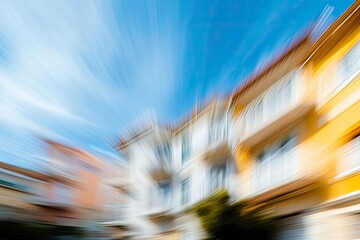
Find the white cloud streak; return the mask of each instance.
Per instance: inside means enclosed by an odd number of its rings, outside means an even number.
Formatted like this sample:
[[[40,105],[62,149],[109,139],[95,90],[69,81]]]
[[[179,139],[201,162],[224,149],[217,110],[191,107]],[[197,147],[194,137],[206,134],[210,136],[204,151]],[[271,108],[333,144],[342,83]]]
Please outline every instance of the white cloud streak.
[[[170,99],[181,77],[182,54],[185,43],[185,30],[174,5],[159,6],[156,1],[144,1],[135,3],[131,1],[115,1],[116,6],[109,2],[61,1],[57,2],[39,1],[2,1],[0,8],[0,49],[5,52],[4,57],[0,58],[0,109],[3,115],[0,121],[0,133],[14,140],[13,150],[17,151],[22,139],[29,139],[36,134],[53,136],[58,139],[72,139],[75,143],[85,147],[98,143],[102,146],[106,145],[105,140],[110,138],[139,114],[150,109],[163,114],[171,109]],[[24,144],[25,149],[31,152],[30,145]]]

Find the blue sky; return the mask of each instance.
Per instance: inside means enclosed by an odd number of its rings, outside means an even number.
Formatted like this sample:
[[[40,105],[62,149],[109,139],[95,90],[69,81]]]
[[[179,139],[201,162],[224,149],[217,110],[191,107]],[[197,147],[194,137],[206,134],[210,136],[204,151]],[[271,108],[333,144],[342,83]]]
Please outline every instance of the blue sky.
[[[156,115],[160,121],[173,121],[185,114],[195,104],[211,94],[225,94],[241,83],[242,79],[251,72],[308,24],[315,21],[327,5],[334,7],[330,18],[336,19],[353,1],[327,1],[323,0],[247,1],[216,0],[178,1],[173,0],[147,1],[134,0],[111,1],[1,1],[0,9],[0,160],[32,168],[45,161],[43,149],[36,136],[44,136],[81,147],[90,151],[113,152],[109,144],[118,133],[149,115]]]

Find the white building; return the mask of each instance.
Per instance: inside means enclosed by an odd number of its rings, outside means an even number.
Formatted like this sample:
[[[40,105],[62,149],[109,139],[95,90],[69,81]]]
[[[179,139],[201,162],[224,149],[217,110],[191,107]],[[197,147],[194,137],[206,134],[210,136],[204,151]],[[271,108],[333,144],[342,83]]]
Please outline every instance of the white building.
[[[230,118],[227,114],[227,105],[214,101],[202,109],[197,111],[179,126],[175,128],[162,127],[152,124],[144,130],[120,141],[119,148],[127,157],[129,168],[130,193],[131,199],[129,210],[126,218],[132,231],[137,234],[136,239],[201,239],[203,234],[200,227],[198,218],[192,213],[191,208],[197,203],[219,188],[226,188],[232,196],[237,197],[238,183],[235,162],[231,152],[231,137],[229,129]]]
[[[121,159],[115,158],[110,158],[102,156],[105,161],[103,161],[104,169],[103,168],[101,187],[101,197],[103,200],[103,215],[100,222],[107,235],[115,239],[122,239],[134,234],[127,228],[128,222],[124,222],[127,216],[130,199],[128,194],[129,180],[128,167],[126,162]]]

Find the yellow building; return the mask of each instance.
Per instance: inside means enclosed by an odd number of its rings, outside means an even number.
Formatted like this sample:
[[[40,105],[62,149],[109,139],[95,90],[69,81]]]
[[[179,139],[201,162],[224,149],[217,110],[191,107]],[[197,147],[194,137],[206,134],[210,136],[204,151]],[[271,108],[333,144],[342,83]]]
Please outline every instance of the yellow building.
[[[232,97],[232,106],[236,131],[236,157],[241,178],[243,198],[248,200],[252,207],[262,207],[271,215],[278,219],[280,230],[277,238],[282,239],[352,239],[360,236],[360,205],[355,205],[360,199],[360,83],[359,75],[360,65],[360,17],[359,2],[355,2],[346,12],[329,27],[321,37],[314,42],[311,31],[298,39],[280,56],[264,69],[249,79]]]
[[[316,105],[317,127],[316,133],[312,137],[312,141],[321,149],[321,157],[326,159],[326,193],[324,201],[321,205],[314,209],[313,221],[317,222],[321,238],[332,239],[359,239],[360,233],[360,105],[360,2],[356,1],[321,37],[315,44],[311,51],[312,56],[307,66],[312,71],[311,80],[317,83]]]

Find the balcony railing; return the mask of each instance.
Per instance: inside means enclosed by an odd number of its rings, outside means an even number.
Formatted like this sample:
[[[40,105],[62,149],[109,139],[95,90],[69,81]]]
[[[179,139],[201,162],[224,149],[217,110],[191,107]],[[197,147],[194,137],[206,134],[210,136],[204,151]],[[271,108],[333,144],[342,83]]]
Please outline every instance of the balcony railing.
[[[221,125],[219,126],[218,126],[210,128],[209,133],[209,145],[215,144],[220,142],[227,141],[228,131],[227,126],[223,126]]]
[[[305,93],[306,95],[304,80],[301,76],[302,71],[298,70],[289,74],[272,86],[248,105],[236,121],[235,124],[237,128],[238,140],[242,142],[252,137],[267,127],[278,121],[277,128],[281,128],[280,124],[286,124],[294,118],[301,116],[305,107],[309,105],[305,98]],[[276,127],[272,126],[272,131],[277,131]],[[288,115],[288,119],[284,117]]]
[[[338,158],[339,160],[337,165],[338,173],[337,178],[342,177],[356,172],[360,172],[360,135],[359,135],[343,146],[340,151],[339,154]]]
[[[105,206],[105,210],[103,214],[102,221],[105,222],[112,222],[110,221],[118,222],[125,221],[126,219],[129,215],[129,207],[125,204],[127,203],[119,203],[115,204],[109,204]]]
[[[259,163],[255,165],[252,171],[252,189],[251,194],[259,194],[294,181],[300,177],[299,165],[299,152],[297,149],[293,149],[283,154],[279,153],[274,153],[272,156],[266,157]]]
[[[167,197],[158,196],[154,197],[150,202],[149,207],[152,209],[169,209],[171,206],[171,199],[170,195]],[[158,193],[156,193],[156,195],[160,194]]]
[[[171,197],[171,193],[163,194],[158,190],[160,189],[152,188],[148,191],[147,197],[148,195],[147,208],[147,214],[152,215],[164,214],[165,213],[171,210],[172,204]]]

